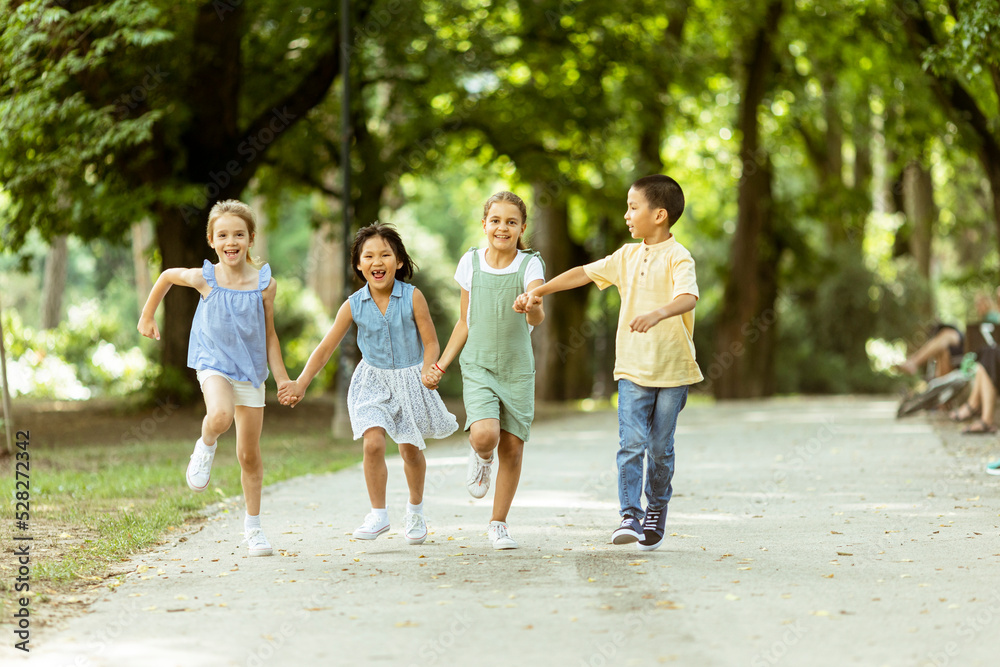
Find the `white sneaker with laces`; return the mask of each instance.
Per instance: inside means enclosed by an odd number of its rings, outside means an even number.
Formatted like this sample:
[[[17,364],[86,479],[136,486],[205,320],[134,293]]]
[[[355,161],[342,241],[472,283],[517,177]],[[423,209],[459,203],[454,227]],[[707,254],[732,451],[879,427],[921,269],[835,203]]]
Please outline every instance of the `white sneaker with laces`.
[[[418,545],[423,543],[426,539],[428,533],[425,519],[423,515],[419,513],[407,512],[404,519],[404,536],[408,544],[413,545]]]
[[[488,536],[494,549],[498,550],[511,549],[515,549],[519,547],[518,543],[508,534],[508,527],[505,522],[491,521],[488,530]]]
[[[482,461],[475,450],[470,447],[470,451],[468,463],[466,484],[469,492],[474,498],[483,498],[489,490],[491,479],[491,466],[495,458],[491,455],[489,461]]]
[[[390,529],[388,517],[381,519],[378,515],[373,512],[369,512],[366,516],[362,525],[354,531],[353,537],[357,539],[369,540],[373,540]]]
[[[248,545],[248,555],[251,557],[264,556],[268,556],[272,555],[273,551],[271,546],[260,527],[256,527],[245,532],[244,540]]]
[[[211,474],[211,470],[217,445],[215,447],[209,448],[203,444],[203,441],[199,438],[190,459],[186,472],[186,478],[189,488],[197,492],[203,491],[209,485]]]

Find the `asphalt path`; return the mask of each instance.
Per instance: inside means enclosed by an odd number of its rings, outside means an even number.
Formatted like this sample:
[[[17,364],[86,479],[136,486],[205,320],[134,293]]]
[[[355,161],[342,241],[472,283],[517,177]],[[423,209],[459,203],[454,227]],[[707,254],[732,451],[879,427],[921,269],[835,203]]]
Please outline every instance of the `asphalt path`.
[[[1000,665],[1000,479],[982,474],[983,462],[950,455],[926,420],[895,421],[895,403],[880,398],[831,398],[689,405],[681,414],[677,435],[677,465],[664,545],[652,553],[610,543],[618,521],[616,476],[617,420],[613,412],[584,413],[537,423],[526,447],[522,479],[508,522],[521,549],[494,552],[485,536],[493,495],[474,501],[463,488],[468,444],[458,436],[429,447],[425,505],[431,536],[422,546],[409,546],[401,535],[406,489],[399,457],[389,459],[390,532],[373,542],[350,537],[368,509],[361,466],[333,474],[308,476],[265,488],[263,526],[276,551],[273,557],[248,558],[242,541],[242,503],[236,498],[220,505],[208,519],[153,551],[136,557],[130,575],[75,619],[33,634],[29,656],[13,650],[13,638],[0,648],[3,664],[103,666],[516,665],[576,666],[633,665]]]

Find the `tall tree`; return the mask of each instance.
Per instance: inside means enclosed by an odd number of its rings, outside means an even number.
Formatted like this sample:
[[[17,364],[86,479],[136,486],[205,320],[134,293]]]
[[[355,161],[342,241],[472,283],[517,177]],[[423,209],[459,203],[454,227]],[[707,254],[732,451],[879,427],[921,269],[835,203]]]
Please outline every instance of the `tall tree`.
[[[15,204],[7,209],[2,244],[7,249],[19,250],[29,229],[36,228],[47,238],[70,232],[84,238],[125,239],[131,223],[148,215],[153,221],[163,267],[196,266],[212,255],[205,238],[206,213],[217,200],[240,197],[276,141],[324,99],[337,74],[341,52],[334,28],[337,2],[317,2],[296,7],[299,21],[278,20],[288,14],[281,2],[248,7],[245,3],[209,2],[178,5],[157,0],[71,1],[61,6],[40,0],[0,5],[0,56],[6,64],[0,86],[0,179]],[[173,290],[166,296],[161,360],[168,375],[186,374],[187,338],[198,296],[189,290]],[[314,45],[303,58],[288,57],[298,39]],[[354,7],[362,17],[372,3],[357,2]]]
[[[771,163],[760,137],[759,109],[772,81],[775,56],[773,37],[784,9],[784,0],[772,0],[747,43],[738,125],[742,142],[741,153],[743,172],[739,182],[737,225],[731,248],[730,274],[727,279],[719,322],[716,349],[718,358],[724,360],[720,375],[713,385],[716,398],[740,398],[766,396],[774,392],[774,360],[776,335],[777,261],[779,252],[774,227]]]
[[[924,66],[935,94],[963,131],[966,142],[978,157],[992,191],[994,224],[1000,245],[1000,132],[995,121],[1000,100],[1000,45],[995,37],[1000,31],[1000,15],[994,3],[971,0],[956,0],[946,3],[932,4],[922,0],[897,0],[895,16],[900,19],[914,58]]]

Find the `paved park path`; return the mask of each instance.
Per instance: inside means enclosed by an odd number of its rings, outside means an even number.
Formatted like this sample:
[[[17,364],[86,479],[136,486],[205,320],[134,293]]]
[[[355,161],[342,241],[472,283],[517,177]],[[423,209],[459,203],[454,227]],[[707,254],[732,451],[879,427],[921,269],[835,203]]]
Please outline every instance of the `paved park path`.
[[[29,665],[102,666],[467,665],[471,666],[736,665],[985,665],[1000,665],[1000,479],[982,474],[983,460],[964,460],[947,453],[931,426],[920,419],[896,422],[891,401],[835,398],[689,406],[680,417],[675,485],[665,545],[651,554],[609,543],[618,518],[614,463],[618,427],[614,413],[592,413],[538,423],[528,444],[522,480],[509,521],[521,549],[494,553],[484,536],[493,494],[476,502],[463,487],[467,445],[457,437],[429,448],[426,505],[432,535],[423,546],[407,546],[400,533],[406,489],[399,458],[390,460],[389,505],[394,530],[374,542],[353,541],[349,534],[367,511],[361,468],[297,479],[266,488],[264,526],[277,555],[250,559],[241,543],[242,507],[235,503],[177,541],[137,558],[133,574],[79,618],[33,636]],[[18,664],[9,642],[0,652],[3,664]]]

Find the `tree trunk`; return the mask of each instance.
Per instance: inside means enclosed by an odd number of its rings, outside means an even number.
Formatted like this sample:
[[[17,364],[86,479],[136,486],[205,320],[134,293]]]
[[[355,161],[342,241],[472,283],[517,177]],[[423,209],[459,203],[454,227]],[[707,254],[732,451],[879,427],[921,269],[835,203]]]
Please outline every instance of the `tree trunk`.
[[[769,160],[759,141],[758,109],[766,92],[774,60],[771,40],[783,9],[781,0],[769,5],[766,19],[755,35],[747,62],[747,74],[739,120],[742,142],[743,175],[739,184],[737,227],[731,250],[731,271],[726,284],[715,353],[707,374],[717,399],[770,396],[774,390],[774,351],[776,336],[777,263],[779,251],[774,234],[772,211],[773,203]]]
[[[62,305],[66,284],[68,265],[68,259],[67,236],[61,235],[53,238],[47,257],[44,276],[42,299],[41,326],[42,330],[56,328],[61,321]]]
[[[174,286],[168,292],[163,302],[163,325],[160,329],[162,350],[161,359],[164,375],[159,398],[179,402],[189,402],[195,394],[195,372],[187,367],[188,345],[191,327],[199,296],[196,290]],[[205,232],[208,209],[203,210],[185,220],[182,211],[174,207],[160,209],[158,217],[157,239],[162,259],[162,269],[201,267],[205,259],[217,262],[217,257],[207,243]]]
[[[589,397],[593,387],[593,346],[600,324],[588,321],[586,317],[588,289],[578,289],[557,293],[547,298],[545,303],[546,319],[532,334],[536,363],[536,398],[543,401],[558,401]],[[568,204],[564,194],[551,195],[545,183],[535,183],[534,188],[534,230],[531,235],[533,248],[541,253],[546,267],[546,277],[550,278],[587,261],[584,248],[570,240]]]
[[[141,315],[141,311],[152,289],[152,282],[150,274],[150,269],[146,254],[153,241],[153,225],[148,219],[132,225],[132,255],[135,286],[139,313],[135,314],[137,318]]]
[[[935,220],[937,215],[933,197],[933,185],[930,172],[916,161],[910,163],[904,168],[903,179],[903,201],[905,214],[912,224],[912,233],[910,239],[910,251],[916,261],[919,273],[925,280],[929,280],[931,275],[931,250]]]

